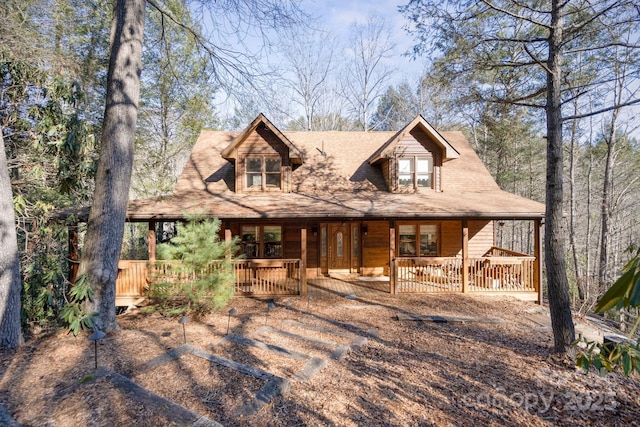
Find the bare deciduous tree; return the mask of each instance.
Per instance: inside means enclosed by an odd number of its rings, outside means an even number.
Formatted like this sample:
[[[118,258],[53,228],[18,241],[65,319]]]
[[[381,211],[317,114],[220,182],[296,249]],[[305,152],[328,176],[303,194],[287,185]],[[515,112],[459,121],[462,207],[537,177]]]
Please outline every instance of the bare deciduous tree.
[[[371,123],[372,116],[378,99],[384,91],[393,72],[393,68],[386,62],[395,48],[391,38],[391,34],[383,18],[372,13],[365,24],[356,23],[352,24],[350,42],[345,55],[348,59],[344,66],[343,78],[341,82],[343,95],[345,99],[351,106],[353,117],[362,130],[367,131],[376,128],[375,123]]]
[[[319,29],[308,33],[296,31],[286,33],[282,45],[285,55],[285,59],[290,65],[290,71],[293,76],[291,79],[287,79],[285,83],[294,93],[293,102],[301,107],[304,113],[305,123],[300,127],[310,131],[316,129],[317,122],[315,119],[317,114],[322,113],[321,109],[323,98],[333,96],[329,90],[331,73],[335,67],[334,58],[336,47],[336,41],[331,33]]]

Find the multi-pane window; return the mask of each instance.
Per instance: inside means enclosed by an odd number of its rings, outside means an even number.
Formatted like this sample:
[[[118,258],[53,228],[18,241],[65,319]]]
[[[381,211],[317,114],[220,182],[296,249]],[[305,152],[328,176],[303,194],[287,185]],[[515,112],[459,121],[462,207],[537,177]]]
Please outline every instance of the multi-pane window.
[[[433,159],[429,157],[403,157],[398,159],[398,183],[400,187],[408,187],[416,189],[420,187],[431,188],[432,186],[433,164]]]
[[[254,225],[243,225],[241,228],[241,252],[248,258],[282,258],[282,227],[278,225],[266,225],[262,226]]]
[[[263,190],[268,189],[277,189],[281,188],[281,160],[279,157],[259,156],[246,157],[245,164],[246,186],[247,189]]]
[[[398,226],[398,250],[399,256],[436,256],[438,253],[438,224],[424,224],[416,223],[414,224],[402,224]]]

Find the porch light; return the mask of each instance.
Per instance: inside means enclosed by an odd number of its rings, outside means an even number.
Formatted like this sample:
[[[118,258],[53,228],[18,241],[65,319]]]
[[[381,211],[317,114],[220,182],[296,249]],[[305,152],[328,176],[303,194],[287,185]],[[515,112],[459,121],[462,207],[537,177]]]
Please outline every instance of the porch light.
[[[312,232],[314,236],[317,236],[318,232],[318,227],[312,227]]]
[[[363,224],[362,227],[362,232],[364,236],[368,235],[368,226],[367,224]]]
[[[186,329],[185,324],[189,322],[190,321],[189,317],[185,316],[184,316],[177,322],[180,324],[182,324],[183,328],[183,334],[184,344],[188,343],[187,342],[186,337]]]
[[[106,335],[106,334],[98,329],[95,329],[93,334],[89,335],[89,340],[94,341],[94,349],[95,369],[99,368],[98,367],[98,358],[97,341],[103,339]]]

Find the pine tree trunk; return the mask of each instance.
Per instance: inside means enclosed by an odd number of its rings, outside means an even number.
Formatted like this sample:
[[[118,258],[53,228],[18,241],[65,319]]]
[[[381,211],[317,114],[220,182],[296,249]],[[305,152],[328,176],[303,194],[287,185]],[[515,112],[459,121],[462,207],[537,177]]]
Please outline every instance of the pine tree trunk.
[[[562,5],[560,0],[553,0],[552,4],[551,27],[549,38],[549,50],[547,80],[547,163],[546,186],[545,249],[545,260],[547,268],[547,279],[551,320],[554,338],[555,352],[565,352],[575,338],[575,332],[571,311],[566,270],[563,229],[563,158],[561,82],[563,27]]]
[[[604,293],[610,284],[609,275],[609,253],[610,233],[612,188],[614,160],[614,152],[616,143],[617,121],[618,110],[614,110],[609,131],[609,135],[606,139],[607,150],[606,155],[602,194],[601,215],[600,256],[598,270],[598,288],[599,293]]]
[[[99,313],[94,326],[105,331],[118,330],[115,315],[115,294],[118,263],[121,249],[132,170],[135,132],[140,88],[141,62],[144,22],[145,0],[116,0],[111,33],[111,46],[105,111],[94,197],[90,213],[79,273],[87,275],[94,290],[94,300],[87,306],[88,310]]]
[[[13,349],[19,346],[22,342],[20,315],[21,304],[20,300],[21,286],[15,217],[11,186],[4,142],[1,127],[0,130],[0,265],[0,311],[2,315],[0,319],[0,349]]]
[[[569,240],[574,266],[576,283],[578,290],[579,298],[581,302],[585,302],[585,294],[583,274],[580,264],[576,239],[576,227],[575,220],[577,215],[576,208],[575,172],[576,166],[576,160],[575,156],[576,150],[577,128],[577,120],[573,120],[571,134],[569,168],[569,197],[570,201],[569,224]],[[574,114],[577,114],[577,99],[574,103]]]

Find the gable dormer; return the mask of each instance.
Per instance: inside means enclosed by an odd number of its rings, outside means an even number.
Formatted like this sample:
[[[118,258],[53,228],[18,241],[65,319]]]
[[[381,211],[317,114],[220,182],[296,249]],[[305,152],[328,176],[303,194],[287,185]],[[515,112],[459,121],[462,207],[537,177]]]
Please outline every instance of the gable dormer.
[[[303,164],[303,154],[261,113],[245,130],[232,140],[230,144],[222,151],[222,157],[235,164],[235,186],[236,192],[260,192],[269,191],[288,192],[291,171],[293,166]]]
[[[395,135],[375,152],[370,159],[370,164],[381,168],[389,189],[393,192],[443,191],[442,164],[447,161],[458,158],[459,154],[451,144],[426,121],[420,114],[409,124]]]

